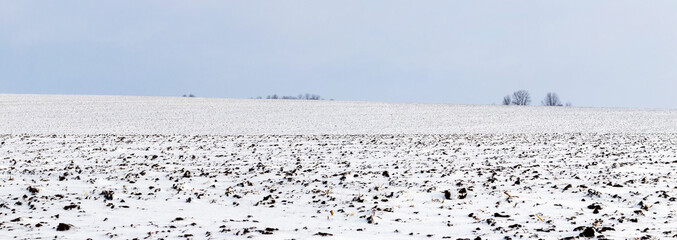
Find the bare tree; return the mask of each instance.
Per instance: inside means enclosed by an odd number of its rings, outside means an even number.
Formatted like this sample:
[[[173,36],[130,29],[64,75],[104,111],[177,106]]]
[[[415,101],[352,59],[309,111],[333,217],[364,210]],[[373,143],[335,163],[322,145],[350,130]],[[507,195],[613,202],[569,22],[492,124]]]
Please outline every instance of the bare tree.
[[[503,99],[502,104],[505,105],[510,105],[511,103],[511,99],[510,95],[506,95]]]
[[[528,91],[524,90],[520,90],[513,93],[513,95],[512,104],[517,105],[529,105],[531,101]]]
[[[561,103],[557,94],[553,92],[548,92],[550,93],[547,93],[545,98],[542,102],[542,105],[547,106],[562,106],[562,103]]]

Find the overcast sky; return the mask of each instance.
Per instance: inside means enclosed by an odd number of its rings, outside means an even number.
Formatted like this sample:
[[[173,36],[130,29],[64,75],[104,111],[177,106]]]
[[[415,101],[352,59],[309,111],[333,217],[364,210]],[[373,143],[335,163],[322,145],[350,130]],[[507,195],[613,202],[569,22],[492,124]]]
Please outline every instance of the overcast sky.
[[[339,100],[481,104],[499,104],[504,95],[520,89],[530,90],[533,104],[538,104],[549,90],[557,92],[563,101],[578,106],[677,108],[677,1],[539,1],[410,1],[344,1],[170,1],[120,1],[62,0],[58,1],[0,0],[0,93],[79,94],[174,96],[191,93],[201,97],[247,98],[271,94],[292,95],[311,93]]]

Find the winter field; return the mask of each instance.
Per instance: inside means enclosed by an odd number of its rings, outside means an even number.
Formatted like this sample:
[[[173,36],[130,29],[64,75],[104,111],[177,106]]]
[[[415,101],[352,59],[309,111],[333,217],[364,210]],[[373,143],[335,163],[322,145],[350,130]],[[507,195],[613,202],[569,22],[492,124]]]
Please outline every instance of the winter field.
[[[316,101],[89,96],[0,95],[0,239],[174,239],[178,238],[203,239],[529,239],[677,239],[677,110],[544,107],[530,107]]]

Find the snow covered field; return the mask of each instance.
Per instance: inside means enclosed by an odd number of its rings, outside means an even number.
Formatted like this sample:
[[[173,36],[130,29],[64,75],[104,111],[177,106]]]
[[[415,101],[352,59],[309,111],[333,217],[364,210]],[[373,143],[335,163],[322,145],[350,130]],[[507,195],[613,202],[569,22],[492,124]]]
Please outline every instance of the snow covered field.
[[[121,239],[165,238],[218,239],[248,238],[263,239],[304,239],[313,238],[346,239],[370,238],[379,239],[477,239],[531,238],[536,239],[583,238],[594,235],[594,239],[677,239],[677,179],[677,110],[519,107],[424,104],[401,104],[325,101],[284,101],[138,97],[0,95],[0,239],[20,238]]]
[[[558,108],[537,106],[529,107],[509,106],[393,103],[285,100],[211,99],[201,98],[90,96],[22,95],[0,95],[0,133],[75,134],[126,134],[245,135],[352,134],[442,134],[477,133],[677,133],[677,110],[616,109],[608,108]]]

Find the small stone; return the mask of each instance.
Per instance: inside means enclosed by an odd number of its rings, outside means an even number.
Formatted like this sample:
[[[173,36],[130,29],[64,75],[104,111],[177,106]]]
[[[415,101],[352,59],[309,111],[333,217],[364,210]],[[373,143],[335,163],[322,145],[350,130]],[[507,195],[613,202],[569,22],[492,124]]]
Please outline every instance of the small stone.
[[[461,188],[460,190],[459,188],[458,194],[458,198],[461,199],[465,199],[467,196],[467,192],[466,188]]]
[[[449,190],[445,190],[444,192],[444,196],[446,200],[451,200],[451,192]]]
[[[579,235],[581,236],[590,238],[595,236],[595,232],[593,228],[589,227],[584,228],[586,229]]]
[[[73,226],[71,224],[61,223],[60,222],[56,229],[58,231],[64,231],[71,230],[69,229]]]
[[[32,186],[29,186],[27,189],[30,193],[35,195],[36,194],[37,194],[40,190]]]

